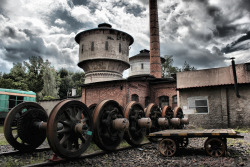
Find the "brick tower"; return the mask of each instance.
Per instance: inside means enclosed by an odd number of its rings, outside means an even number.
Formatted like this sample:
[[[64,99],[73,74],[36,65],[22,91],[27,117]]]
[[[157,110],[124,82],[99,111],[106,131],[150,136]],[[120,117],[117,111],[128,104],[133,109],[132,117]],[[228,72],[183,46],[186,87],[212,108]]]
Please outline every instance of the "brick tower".
[[[157,0],[149,0],[149,9],[150,27],[150,74],[157,78],[161,78],[161,65],[160,52],[159,33],[158,15]]]

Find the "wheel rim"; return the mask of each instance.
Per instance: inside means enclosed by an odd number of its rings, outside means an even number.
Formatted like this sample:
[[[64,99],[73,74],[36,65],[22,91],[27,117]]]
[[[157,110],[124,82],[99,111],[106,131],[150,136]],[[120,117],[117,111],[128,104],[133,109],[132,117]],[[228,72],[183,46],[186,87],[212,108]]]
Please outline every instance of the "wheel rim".
[[[224,142],[220,139],[216,138],[211,138],[213,139],[207,139],[207,141],[205,143],[205,149],[208,155],[212,156],[213,157],[220,157],[224,155],[226,148],[226,146]]]
[[[162,110],[162,117],[165,118],[169,119],[169,120],[173,118],[174,114],[173,111],[170,106],[164,106]]]
[[[179,118],[180,119],[184,118],[184,115],[182,109],[180,107],[176,107],[174,110],[174,118]]]
[[[160,142],[159,147],[159,149],[160,153],[164,156],[170,157],[174,155],[176,152],[176,145],[174,140],[170,139],[164,139]]]
[[[148,131],[148,133],[155,132],[161,130],[161,128],[158,123],[158,119],[161,118],[162,115],[161,112],[160,108],[155,104],[154,103],[150,103],[146,109],[146,114],[145,112],[146,117],[150,118],[152,122],[152,126],[151,127]]]
[[[93,112],[97,105],[98,104],[92,104],[88,107],[89,109],[91,117],[92,115],[93,117]]]
[[[79,101],[75,100],[64,100],[54,107],[51,113],[48,121],[47,132],[47,136],[49,144],[52,150],[58,155],[63,158],[72,158],[80,156],[88,147],[91,141],[92,137],[92,118],[89,113],[89,110],[86,105]]]
[[[38,142],[34,142],[24,141],[20,138],[18,130],[22,124],[18,123],[23,114],[24,116],[26,112],[30,110],[40,110],[45,113],[46,113],[43,108],[38,104],[34,102],[24,102],[22,103],[21,103],[10,110],[5,119],[4,126],[4,134],[6,139],[9,143],[12,146],[17,150],[25,152],[34,150],[36,148],[42,144],[46,137],[46,135],[42,135],[40,136],[44,139]]]
[[[142,105],[134,101],[132,101],[126,106],[124,114],[125,116],[129,121],[129,128],[127,132],[126,130],[124,137],[125,139],[130,145],[135,146],[139,145],[143,140],[145,135],[146,135],[146,128],[139,127],[138,120],[145,117],[144,109],[143,109]]]
[[[121,131],[114,129],[111,122],[117,118],[124,118],[124,116],[122,110],[120,106],[116,101],[112,100],[105,100],[98,104],[94,111],[93,115],[94,131],[94,140],[97,146],[103,150],[107,151],[111,151],[115,150],[122,140],[124,135],[124,131]]]

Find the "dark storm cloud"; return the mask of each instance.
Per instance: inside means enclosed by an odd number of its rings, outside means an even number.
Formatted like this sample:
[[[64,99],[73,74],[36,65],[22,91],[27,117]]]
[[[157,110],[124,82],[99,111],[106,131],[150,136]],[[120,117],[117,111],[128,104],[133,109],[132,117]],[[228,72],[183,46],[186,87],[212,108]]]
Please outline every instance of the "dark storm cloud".
[[[125,7],[125,12],[131,14],[132,14],[136,17],[137,17],[141,16],[142,12],[146,10],[146,8],[139,6],[141,5],[136,4],[132,4],[127,1],[120,0],[119,2],[115,2],[113,5],[113,7],[121,7],[119,8]]]
[[[74,3],[72,4],[77,6],[78,4],[78,6],[82,5],[87,6],[89,4],[89,0],[71,0],[73,1],[70,0],[68,1]]]
[[[46,21],[47,21],[49,25],[53,26],[62,27],[69,33],[73,32],[77,33],[80,30],[84,28],[82,27],[92,27],[97,25],[92,25],[92,23],[90,22],[82,23],[77,20],[73,17],[71,15],[67,10],[62,9],[58,9],[54,11],[49,15],[48,16]],[[61,20],[66,22],[66,24],[62,25],[58,24],[60,23],[56,23],[54,22],[58,19],[62,19]]]
[[[222,49],[222,52],[227,53],[229,53],[241,50],[248,50],[250,47],[250,30],[247,34],[241,37],[237,40],[233,42],[232,43],[227,45],[226,47]]]

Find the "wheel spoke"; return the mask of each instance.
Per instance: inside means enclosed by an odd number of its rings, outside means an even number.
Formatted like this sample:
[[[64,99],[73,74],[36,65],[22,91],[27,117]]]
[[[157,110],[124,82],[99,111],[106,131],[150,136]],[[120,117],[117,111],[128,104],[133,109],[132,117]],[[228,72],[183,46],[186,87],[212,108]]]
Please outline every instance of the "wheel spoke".
[[[18,133],[17,136],[16,134],[14,138],[16,141],[19,136]]]
[[[85,136],[81,135],[79,135],[80,138],[83,143],[85,143],[87,139],[86,138]]]
[[[70,136],[71,135],[67,134],[66,135],[65,134],[61,140],[60,139],[60,144],[64,146],[68,140]]]
[[[60,120],[59,123],[64,124],[62,125],[70,126],[70,123],[65,121]]]
[[[59,135],[62,134],[69,132],[70,132],[70,130],[65,128],[62,129],[57,131],[57,132]]]

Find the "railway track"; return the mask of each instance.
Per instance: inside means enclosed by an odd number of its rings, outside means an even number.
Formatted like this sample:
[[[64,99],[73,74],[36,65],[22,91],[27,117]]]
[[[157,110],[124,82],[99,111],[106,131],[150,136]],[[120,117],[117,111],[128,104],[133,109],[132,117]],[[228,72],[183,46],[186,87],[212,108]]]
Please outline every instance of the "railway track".
[[[8,152],[4,152],[0,153],[0,157],[5,156],[11,156],[23,154],[25,152],[17,151],[10,151]],[[51,149],[50,147],[46,147],[44,148],[38,148],[31,152],[26,152],[29,153],[40,152],[52,150]]]

